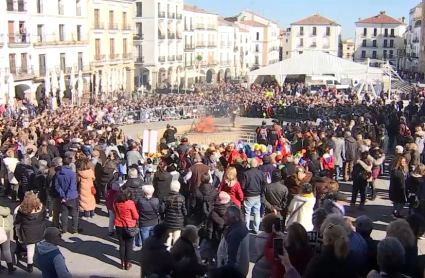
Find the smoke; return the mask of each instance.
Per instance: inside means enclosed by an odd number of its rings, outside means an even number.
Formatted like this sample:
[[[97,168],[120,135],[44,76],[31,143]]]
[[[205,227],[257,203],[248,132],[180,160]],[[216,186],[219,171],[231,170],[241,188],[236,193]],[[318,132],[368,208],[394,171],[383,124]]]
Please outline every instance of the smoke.
[[[200,119],[200,121],[195,125],[194,129],[196,132],[205,133],[211,133],[216,131],[214,120],[211,116],[207,116]]]

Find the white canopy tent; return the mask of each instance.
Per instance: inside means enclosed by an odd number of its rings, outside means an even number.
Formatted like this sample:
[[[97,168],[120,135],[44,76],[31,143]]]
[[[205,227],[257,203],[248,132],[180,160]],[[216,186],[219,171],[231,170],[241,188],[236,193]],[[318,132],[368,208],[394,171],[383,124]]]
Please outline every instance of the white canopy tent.
[[[363,79],[365,78],[368,66],[344,59],[325,53],[318,51],[309,51],[304,53],[271,65],[253,71],[248,73],[250,83],[253,83],[258,76],[274,75],[279,82],[283,82],[287,75],[315,75],[338,74],[348,75],[354,78]],[[370,67],[368,73],[368,78],[381,81],[384,74],[383,69]]]

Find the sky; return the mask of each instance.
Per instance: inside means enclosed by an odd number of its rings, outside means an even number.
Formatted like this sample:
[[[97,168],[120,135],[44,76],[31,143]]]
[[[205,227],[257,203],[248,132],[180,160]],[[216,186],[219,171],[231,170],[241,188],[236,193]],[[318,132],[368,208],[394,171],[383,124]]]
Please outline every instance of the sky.
[[[249,9],[265,17],[278,22],[279,27],[286,28],[290,27],[290,23],[299,20],[317,13],[331,20],[335,21],[341,25],[343,39],[353,38],[355,33],[355,23],[360,17],[362,19],[376,15],[381,11],[385,11],[386,14],[397,19],[404,16],[408,24],[409,10],[421,2],[421,0],[209,0],[184,0],[185,4],[193,5],[211,12],[217,13],[224,17],[237,15],[242,10]]]

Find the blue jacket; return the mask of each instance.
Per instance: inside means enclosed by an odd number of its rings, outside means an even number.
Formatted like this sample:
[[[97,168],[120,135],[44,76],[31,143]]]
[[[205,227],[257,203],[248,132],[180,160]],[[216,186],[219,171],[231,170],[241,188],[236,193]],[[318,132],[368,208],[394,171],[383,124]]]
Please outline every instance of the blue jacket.
[[[62,166],[56,173],[53,179],[53,186],[56,190],[61,199],[70,200],[77,199],[79,195],[78,193],[76,173],[70,168],[66,166]]]

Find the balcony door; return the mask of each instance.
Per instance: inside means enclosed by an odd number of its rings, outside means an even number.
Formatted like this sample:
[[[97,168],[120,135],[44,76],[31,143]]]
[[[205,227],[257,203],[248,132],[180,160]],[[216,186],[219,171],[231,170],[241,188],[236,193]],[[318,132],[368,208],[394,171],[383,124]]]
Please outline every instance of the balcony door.
[[[39,57],[39,69],[40,75],[45,75],[46,71],[46,59],[44,54],[40,54]]]
[[[101,55],[101,43],[100,39],[95,39],[95,55],[97,56]]]
[[[14,25],[14,21],[8,21],[8,27],[9,39],[9,43],[14,43],[15,41],[15,34]]]
[[[124,38],[123,41],[123,54],[127,54],[127,38]]]
[[[11,73],[15,74],[16,72],[16,65],[15,54],[9,54],[9,65],[10,69],[9,67]]]
[[[115,54],[115,42],[113,38],[111,38],[110,41],[110,54],[112,54],[110,55]]]
[[[100,19],[100,13],[99,9],[95,9],[94,12],[94,20],[96,28],[98,25],[99,27]]]
[[[21,67],[23,72],[27,72],[27,53],[21,53]]]
[[[109,11],[109,26],[112,27],[113,27],[114,21],[114,13],[113,11]]]

